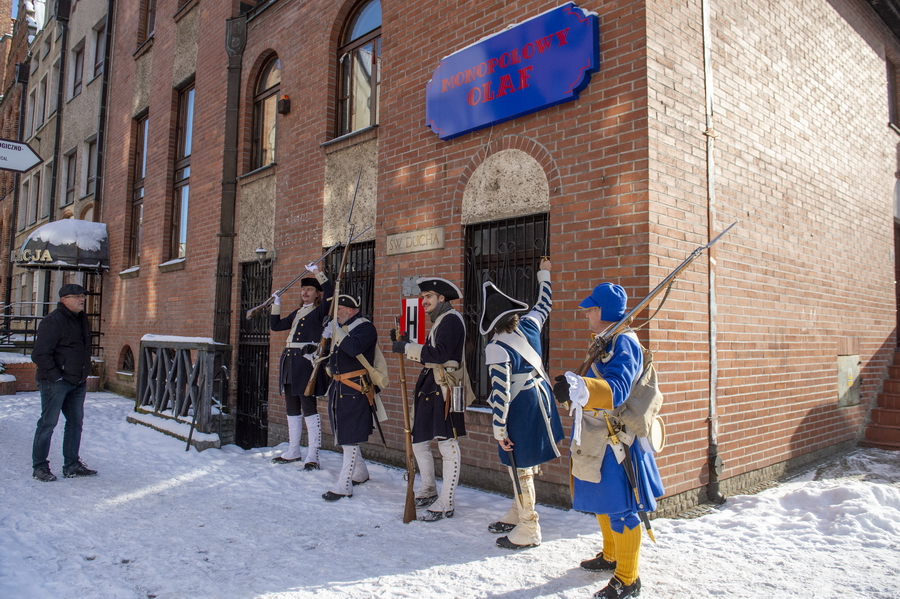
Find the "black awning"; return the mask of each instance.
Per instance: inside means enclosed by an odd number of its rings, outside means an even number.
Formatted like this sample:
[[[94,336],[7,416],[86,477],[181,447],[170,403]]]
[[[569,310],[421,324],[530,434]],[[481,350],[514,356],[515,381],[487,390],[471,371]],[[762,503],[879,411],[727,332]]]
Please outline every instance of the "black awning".
[[[43,225],[32,232],[14,257],[17,266],[27,268],[40,268],[95,271],[109,267],[109,245],[106,224],[74,219],[65,219]]]

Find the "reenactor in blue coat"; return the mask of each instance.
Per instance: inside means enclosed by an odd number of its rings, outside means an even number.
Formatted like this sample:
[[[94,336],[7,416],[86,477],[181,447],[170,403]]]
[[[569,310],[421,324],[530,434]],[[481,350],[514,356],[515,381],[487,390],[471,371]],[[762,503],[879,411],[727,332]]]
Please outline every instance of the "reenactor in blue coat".
[[[313,394],[307,396],[305,392],[313,372],[313,364],[328,312],[328,301],[323,301],[323,297],[330,299],[333,292],[333,286],[314,263],[305,267],[314,276],[301,279],[300,295],[303,305],[281,319],[280,296],[276,293],[270,317],[270,330],[275,331],[290,330],[279,364],[279,379],[280,389],[285,398],[289,437],[289,448],[271,461],[276,464],[285,464],[302,460],[300,441],[304,420],[307,426],[308,440],[308,450],[304,465],[305,470],[319,470],[319,458],[318,453],[321,441],[321,426],[316,397],[325,395],[328,382],[324,369],[318,369]]]
[[[460,477],[460,452],[458,438],[466,434],[463,410],[455,413],[451,408],[451,394],[454,388],[465,397],[471,396],[471,386],[466,372],[464,359],[465,327],[462,315],[451,307],[450,301],[460,298],[461,292],[451,281],[438,277],[421,277],[417,280],[424,309],[433,324],[424,344],[411,343],[405,334],[401,339],[392,331],[393,352],[405,354],[406,358],[424,364],[415,386],[412,431],[413,450],[421,477],[421,485],[416,494],[416,506],[429,508],[420,519],[429,522],[452,517],[454,513],[454,494]],[[436,439],[442,457],[443,479],[440,495],[437,490],[431,441]]]
[[[550,278],[551,262],[545,258],[537,275],[539,283],[538,299],[531,311],[521,317],[517,314],[528,309],[527,305],[504,294],[489,281],[483,285],[483,312],[479,330],[484,336],[493,332],[493,338],[484,350],[491,381],[491,392],[488,402],[493,414],[493,434],[499,445],[498,450],[501,462],[508,467],[515,489],[513,505],[504,517],[489,526],[490,532],[510,534],[497,539],[497,546],[509,549],[522,549],[539,545],[542,539],[536,511],[534,479],[540,464],[559,457],[560,453],[556,444],[564,438],[560,416],[554,401],[551,384],[542,364],[541,330],[552,308],[552,296]]]
[[[639,512],[650,512],[656,509],[656,499],[665,493],[652,451],[646,449],[639,439],[623,430],[614,437],[605,432],[588,436],[589,430],[598,430],[581,424],[589,416],[600,422],[628,398],[632,388],[643,372],[643,354],[635,332],[629,329],[613,338],[605,353],[601,354],[583,378],[568,371],[554,386],[554,394],[560,402],[571,401],[575,415],[572,445],[588,448],[587,454],[601,456],[595,469],[573,474],[573,509],[596,514],[603,537],[603,550],[593,558],[582,562],[581,568],[591,571],[615,571],[608,585],[595,593],[594,598],[621,599],[639,596],[641,585],[638,569],[642,530]],[[578,305],[583,309],[592,333],[600,333],[622,319],[626,312],[627,294],[621,286],[602,282]],[[625,468],[631,466],[639,500]],[[620,453],[628,452],[628,460]]]
[[[328,371],[332,378],[328,391],[328,407],[332,430],[336,443],[342,447],[343,453],[342,469],[332,489],[321,495],[326,501],[336,501],[343,497],[352,497],[353,486],[365,483],[370,477],[358,444],[366,442],[374,429],[374,416],[371,401],[377,391],[360,356],[364,356],[370,365],[374,362],[377,339],[377,330],[370,321],[360,315],[360,305],[357,299],[348,295],[340,295],[338,299],[337,324],[332,321],[326,328],[324,336],[333,338],[332,348],[327,364]]]

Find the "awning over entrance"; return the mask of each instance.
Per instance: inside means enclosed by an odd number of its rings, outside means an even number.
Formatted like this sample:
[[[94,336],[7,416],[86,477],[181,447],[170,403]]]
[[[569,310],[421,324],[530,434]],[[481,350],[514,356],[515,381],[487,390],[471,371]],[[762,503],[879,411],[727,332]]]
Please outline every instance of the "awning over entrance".
[[[109,268],[109,251],[108,236],[106,224],[74,219],[66,219],[45,224],[31,233],[24,243],[21,249],[15,252],[14,260],[18,267],[94,271]]]

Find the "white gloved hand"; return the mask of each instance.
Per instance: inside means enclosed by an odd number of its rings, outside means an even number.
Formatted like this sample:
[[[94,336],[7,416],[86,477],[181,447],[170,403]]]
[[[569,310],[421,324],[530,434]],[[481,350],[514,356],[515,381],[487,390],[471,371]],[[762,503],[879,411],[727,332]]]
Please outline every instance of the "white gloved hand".
[[[317,264],[313,263],[311,263],[306,265],[306,271],[307,269],[310,273],[315,274],[319,272],[319,268]]]
[[[330,339],[333,333],[333,326],[334,320],[328,322],[323,331],[322,336],[323,338]]]
[[[274,305],[280,306],[281,304],[280,296],[277,292],[272,294],[273,301]]]
[[[312,353],[304,354],[303,353],[303,357],[310,361],[313,365],[315,365],[317,357],[316,351]]]

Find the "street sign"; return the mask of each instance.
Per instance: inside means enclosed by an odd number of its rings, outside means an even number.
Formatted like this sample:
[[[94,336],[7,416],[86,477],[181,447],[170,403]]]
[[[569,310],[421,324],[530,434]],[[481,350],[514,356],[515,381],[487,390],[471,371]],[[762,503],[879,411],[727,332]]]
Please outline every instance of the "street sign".
[[[43,161],[28,144],[11,140],[0,138],[0,170],[5,170],[22,173],[29,170]]]

